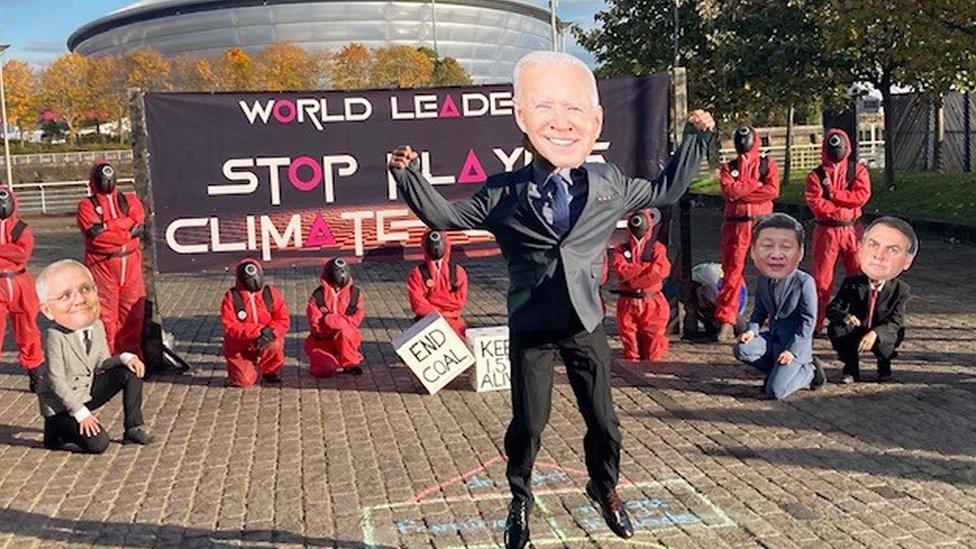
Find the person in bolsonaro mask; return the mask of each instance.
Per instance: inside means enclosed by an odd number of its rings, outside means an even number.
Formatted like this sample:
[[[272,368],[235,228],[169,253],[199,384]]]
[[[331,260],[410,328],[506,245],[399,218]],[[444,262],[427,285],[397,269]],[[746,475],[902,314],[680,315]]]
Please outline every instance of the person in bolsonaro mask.
[[[224,330],[223,354],[227,362],[228,385],[246,388],[255,384],[259,373],[267,383],[276,383],[280,381],[279,373],[284,363],[284,339],[290,324],[288,309],[282,293],[277,287],[265,283],[263,270],[259,262],[253,259],[244,259],[238,263],[235,269],[235,285],[226,292],[222,300],[220,317]]]
[[[740,290],[744,285],[743,271],[751,242],[751,234],[754,222],[759,217],[771,214],[773,210],[773,201],[779,196],[780,182],[777,163],[771,158],[760,155],[760,139],[755,129],[747,125],[739,125],[733,137],[737,157],[721,165],[719,179],[724,198],[724,217],[721,229],[721,262],[724,275],[722,286],[716,298],[714,319],[719,328],[715,338],[722,343],[731,343],[735,341],[734,326],[737,322],[740,297]]]
[[[629,360],[658,361],[667,353],[669,346],[666,330],[670,314],[670,307],[662,291],[664,280],[669,276],[671,267],[666,247],[657,240],[652,218],[645,209],[632,215],[628,221],[629,235],[627,241],[614,249],[612,264],[613,271],[619,282],[617,309],[618,330],[622,345],[622,359]]]
[[[135,193],[117,191],[117,171],[108,162],[97,162],[91,169],[89,181],[90,196],[80,199],[77,209],[77,224],[84,238],[84,263],[93,274],[101,306],[101,319],[104,325],[110,353],[130,352],[142,357],[141,341],[146,293],[142,273],[141,237],[146,218],[144,207]]]
[[[33,279],[26,269],[34,248],[34,238],[30,228],[18,216],[16,199],[13,193],[5,187],[0,187],[0,343],[4,338],[6,319],[10,317],[21,366],[29,375],[29,391],[35,392],[40,372],[38,368],[45,360],[36,319],[39,311],[39,301]]]
[[[844,265],[846,276],[854,276],[861,272],[858,257],[858,251],[862,228],[859,222],[863,208],[871,196],[871,185],[869,173],[865,166],[851,159],[852,146],[848,135],[841,129],[830,129],[825,136],[821,155],[822,161],[820,166],[808,173],[804,191],[805,199],[815,218],[812,248],[812,272],[818,295],[818,312],[815,331],[820,332],[823,327],[827,306],[830,301],[835,265],[839,255]]]
[[[463,310],[466,305],[468,290],[468,277],[463,267],[454,262],[451,245],[445,233],[430,230],[423,236],[422,245],[425,261],[411,269],[407,279],[407,295],[416,320],[438,310],[460,337],[465,338],[467,325],[462,316]]]
[[[306,310],[310,333],[305,341],[304,348],[309,360],[309,373],[315,377],[330,377],[341,371],[349,371],[355,375],[363,374],[362,365],[363,357],[360,351],[362,339],[359,329],[365,314],[363,292],[354,284],[349,264],[343,258],[333,258],[322,268],[319,287],[315,289],[309,299]]]

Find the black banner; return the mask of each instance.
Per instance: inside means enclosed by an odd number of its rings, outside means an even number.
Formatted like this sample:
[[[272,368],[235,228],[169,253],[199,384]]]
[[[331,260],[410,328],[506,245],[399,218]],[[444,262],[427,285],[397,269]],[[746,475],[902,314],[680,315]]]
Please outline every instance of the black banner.
[[[399,199],[386,167],[390,150],[403,143],[422,151],[421,162],[432,183],[450,200],[470,196],[489,174],[522,168],[531,158],[521,147],[522,136],[514,121],[510,84],[435,89],[264,93],[150,93],[145,95],[151,196],[154,212],[154,251],[158,272],[192,272],[229,267],[245,256],[262,258],[274,265],[306,264],[333,256],[400,259],[415,252],[424,227]],[[654,177],[662,170],[668,156],[668,74],[647,77],[611,79],[598,82],[605,123],[590,160],[616,163],[628,175]],[[463,257],[494,253],[491,236],[480,231],[452,232],[451,239]]]

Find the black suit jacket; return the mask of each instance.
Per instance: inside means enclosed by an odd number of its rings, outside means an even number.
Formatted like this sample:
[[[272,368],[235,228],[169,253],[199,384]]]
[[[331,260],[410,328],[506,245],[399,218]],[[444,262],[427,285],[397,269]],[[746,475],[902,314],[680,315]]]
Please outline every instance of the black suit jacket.
[[[867,318],[870,284],[867,275],[862,274],[845,278],[840,288],[828,306],[827,315],[830,321],[830,332],[838,336],[843,336],[854,332],[865,333],[869,330],[863,324]],[[886,282],[878,296],[874,313],[872,329],[877,333],[880,343],[894,344],[899,338],[899,334],[904,328],[904,316],[907,303],[911,296],[910,286],[905,282],[896,278]],[[847,314],[855,316],[862,322],[862,327],[848,328],[843,321]]]

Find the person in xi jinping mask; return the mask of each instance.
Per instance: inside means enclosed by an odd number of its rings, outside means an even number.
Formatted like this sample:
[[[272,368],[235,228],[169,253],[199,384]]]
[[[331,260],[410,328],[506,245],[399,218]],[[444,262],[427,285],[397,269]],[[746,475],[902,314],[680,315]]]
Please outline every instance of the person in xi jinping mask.
[[[466,304],[468,291],[468,278],[465,270],[454,262],[451,245],[444,232],[430,231],[424,235],[422,243],[424,254],[424,261],[410,270],[407,281],[407,295],[416,320],[438,310],[459,336],[465,338],[467,324],[461,315]]]
[[[142,273],[141,237],[146,218],[144,207],[135,193],[118,191],[115,167],[105,162],[98,162],[92,167],[89,180],[90,196],[80,199],[77,209],[77,224],[84,238],[84,263],[92,273],[98,292],[107,341],[111,353],[130,352],[142,357],[141,341],[146,293]]]
[[[22,367],[29,375],[29,390],[35,393],[39,376],[38,366],[45,361],[41,344],[40,334],[36,321],[39,310],[39,302],[33,279],[25,269],[34,249],[34,238],[30,228],[22,220],[18,219],[17,204],[13,193],[6,188],[0,188],[0,342],[3,342],[6,320],[9,315],[12,325],[14,338],[19,352],[19,361]]]
[[[226,292],[223,298],[220,316],[224,331],[223,353],[227,362],[228,385],[242,387],[254,386],[259,372],[267,383],[276,383],[280,381],[279,373],[284,363],[284,337],[289,330],[290,321],[287,305],[280,290],[273,285],[265,284],[263,271],[259,262],[253,259],[245,259],[237,264],[235,285]]]
[[[315,377],[330,377],[341,371],[347,370],[356,375],[363,374],[362,365],[363,357],[360,350],[362,339],[359,329],[365,314],[364,304],[365,298],[360,289],[354,285],[349,264],[343,258],[333,258],[326,263],[320,275],[319,287],[315,289],[309,299],[306,310],[310,333],[305,341],[304,348],[309,360],[309,373]]]

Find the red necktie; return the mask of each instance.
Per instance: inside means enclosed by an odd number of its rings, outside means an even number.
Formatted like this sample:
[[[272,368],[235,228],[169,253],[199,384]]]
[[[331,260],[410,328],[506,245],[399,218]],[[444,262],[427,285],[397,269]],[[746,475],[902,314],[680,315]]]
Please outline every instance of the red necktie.
[[[866,328],[871,328],[874,314],[874,311],[878,295],[878,290],[872,286],[870,290],[866,323]]]

